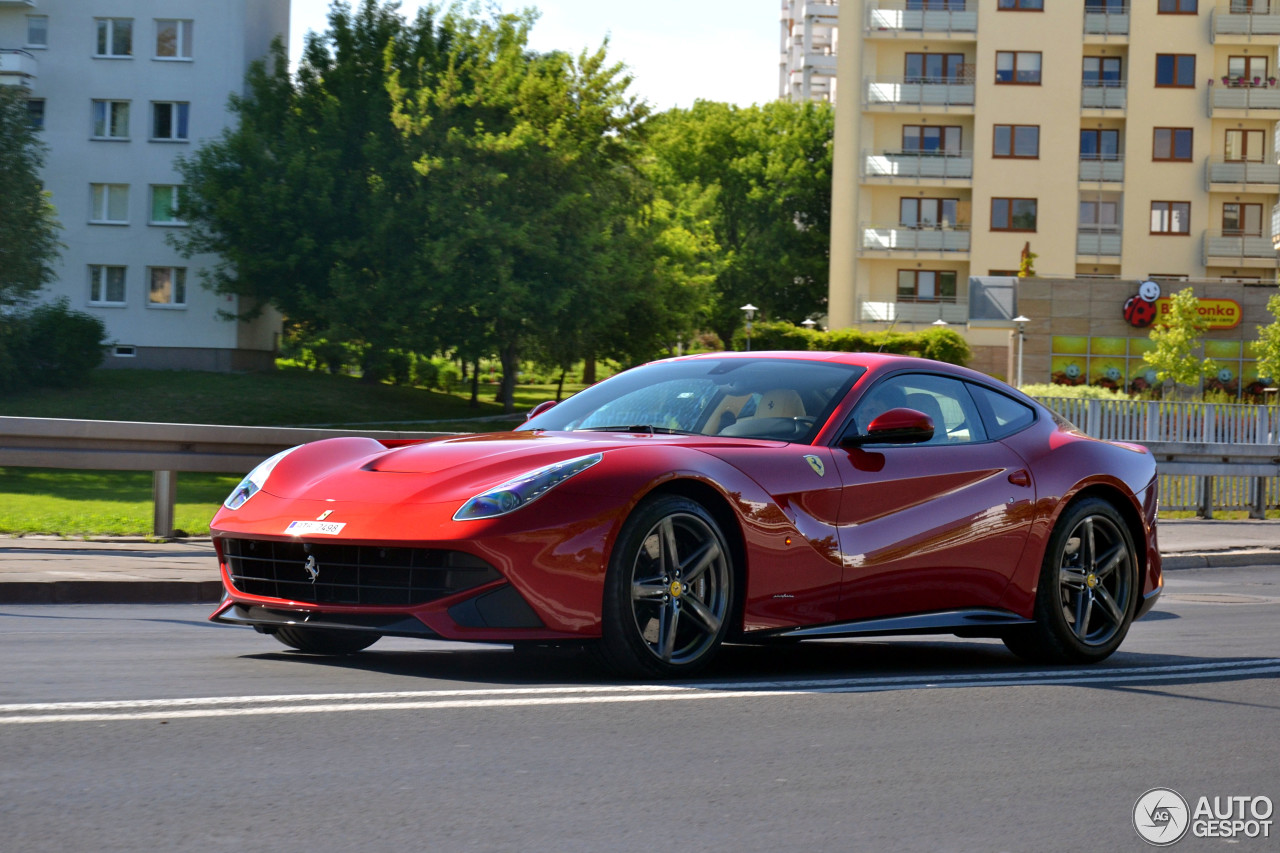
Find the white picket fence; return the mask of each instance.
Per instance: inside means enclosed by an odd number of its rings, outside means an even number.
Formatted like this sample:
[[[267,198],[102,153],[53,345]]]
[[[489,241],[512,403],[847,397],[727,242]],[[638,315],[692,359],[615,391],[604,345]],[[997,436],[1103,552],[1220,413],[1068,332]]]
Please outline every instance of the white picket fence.
[[[1204,444],[1280,445],[1280,407],[1260,405],[1126,400],[1087,400],[1060,398],[1044,398],[1039,401],[1090,435],[1099,438],[1140,443],[1177,442]],[[1215,511],[1246,511],[1259,518],[1269,509],[1280,509],[1280,478],[1232,475],[1199,476],[1178,474],[1162,474],[1160,478],[1161,507],[1166,510],[1189,511],[1208,517]]]

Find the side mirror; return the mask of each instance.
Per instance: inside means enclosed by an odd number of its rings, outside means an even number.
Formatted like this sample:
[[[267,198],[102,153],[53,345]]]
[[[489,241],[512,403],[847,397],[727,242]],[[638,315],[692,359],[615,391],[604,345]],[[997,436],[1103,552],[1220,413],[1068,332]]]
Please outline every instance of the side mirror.
[[[902,444],[927,442],[933,437],[935,429],[932,419],[922,412],[908,408],[895,408],[887,411],[874,418],[868,427],[867,433],[848,435],[842,438],[840,444],[844,447],[857,447],[869,444]]]
[[[527,413],[525,418],[525,422],[530,420],[547,411],[557,405],[557,401],[551,400],[540,403]]]

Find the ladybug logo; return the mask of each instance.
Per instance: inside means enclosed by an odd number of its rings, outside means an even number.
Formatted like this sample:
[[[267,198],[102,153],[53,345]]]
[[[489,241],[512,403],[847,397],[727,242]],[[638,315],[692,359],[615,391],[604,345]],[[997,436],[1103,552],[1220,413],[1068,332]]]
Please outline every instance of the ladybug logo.
[[[1124,302],[1123,313],[1124,317],[1129,324],[1138,328],[1145,328],[1151,325],[1156,315],[1156,301],[1159,297],[1161,292],[1159,285],[1153,281],[1143,281],[1140,286],[1138,294],[1131,297]]]

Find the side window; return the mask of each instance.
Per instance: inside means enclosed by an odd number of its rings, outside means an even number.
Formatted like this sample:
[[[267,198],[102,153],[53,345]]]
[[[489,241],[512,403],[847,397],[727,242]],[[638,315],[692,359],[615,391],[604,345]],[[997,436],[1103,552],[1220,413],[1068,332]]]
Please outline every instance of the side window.
[[[935,427],[934,437],[926,444],[951,444],[984,441],[986,434],[979,413],[963,382],[959,380],[935,374],[918,373],[897,375],[884,380],[871,388],[854,410],[854,427],[859,434],[865,434],[871,421],[880,414],[894,408],[908,408],[923,412],[933,420]]]
[[[1035,410],[1023,403],[987,387],[974,384],[969,386],[983,413],[983,419],[989,435],[993,438],[1002,438],[1019,431],[1033,423],[1035,419]]]

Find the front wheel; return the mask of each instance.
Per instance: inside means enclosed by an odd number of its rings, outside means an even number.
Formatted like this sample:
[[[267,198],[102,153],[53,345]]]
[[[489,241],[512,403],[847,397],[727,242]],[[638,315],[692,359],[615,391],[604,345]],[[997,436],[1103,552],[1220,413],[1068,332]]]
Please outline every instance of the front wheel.
[[[1035,624],[1012,632],[1003,637],[1006,646],[1018,656],[1041,663],[1094,663],[1109,657],[1124,639],[1136,613],[1138,565],[1136,550],[1124,521],[1110,503],[1097,498],[1087,498],[1067,508],[1054,530],[1044,560],[1035,606]]]
[[[274,633],[275,638],[284,645],[301,651],[319,654],[336,655],[345,655],[361,651],[380,639],[381,635],[373,632],[306,627],[284,626],[277,629]]]
[[[705,666],[715,655],[728,631],[734,594],[734,576],[731,552],[719,525],[701,504],[681,496],[663,495],[642,503],[625,522],[611,558],[604,593],[601,650],[607,662],[628,675],[640,677],[671,677],[691,674]]]

